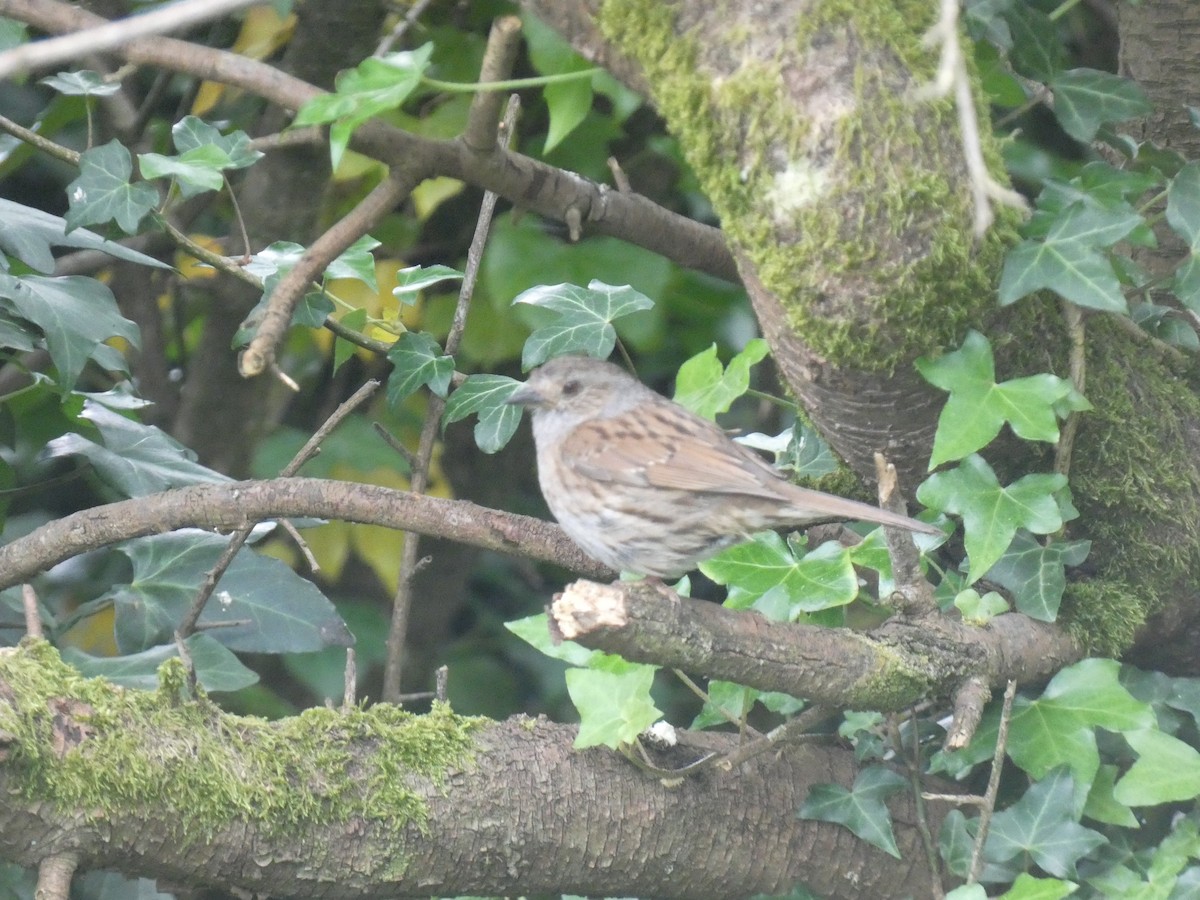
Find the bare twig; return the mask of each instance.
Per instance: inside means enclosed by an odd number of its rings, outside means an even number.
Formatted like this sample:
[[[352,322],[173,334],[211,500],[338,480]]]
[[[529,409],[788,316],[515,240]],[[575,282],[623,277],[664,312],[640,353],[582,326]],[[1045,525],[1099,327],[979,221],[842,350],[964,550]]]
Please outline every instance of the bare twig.
[[[1082,394],[1086,383],[1086,361],[1085,320],[1083,310],[1075,304],[1063,299],[1061,305],[1070,341],[1070,379],[1075,389]],[[1062,428],[1056,449],[1054,469],[1057,474],[1069,475],[1074,441],[1078,430],[1081,412],[1072,410]]]
[[[950,751],[962,749],[970,743],[981,719],[984,707],[991,696],[991,690],[985,679],[977,675],[970,677],[963,683],[955,694],[952,724],[947,733],[944,743],[945,749]]]
[[[343,711],[350,711],[356,704],[357,678],[357,667],[355,650],[352,646],[346,649],[346,660],[344,674],[344,689],[342,707]]]
[[[279,524],[296,545],[305,559],[310,571],[315,574],[321,571],[319,563],[307,542],[292,523],[287,519],[280,519]]]
[[[71,883],[79,861],[75,854],[67,852],[53,854],[43,859],[38,868],[38,878],[34,896],[40,900],[68,900]]]
[[[884,535],[890,557],[895,590],[889,602],[907,617],[918,618],[937,614],[939,610],[932,587],[921,573],[919,552],[912,533],[896,528],[884,528]],[[883,509],[907,516],[905,501],[898,487],[898,478],[895,466],[886,459],[882,453],[876,452],[874,456],[879,502]]]
[[[22,597],[26,632],[28,636],[39,639],[44,638],[44,631],[40,614],[37,595],[31,584],[22,584]]]
[[[410,171],[394,166],[388,176],[343,218],[314,241],[290,270],[280,280],[269,300],[255,335],[240,357],[239,368],[244,377],[252,377],[267,371],[275,360],[276,350],[290,324],[293,312],[308,287],[334,259],[387,215],[412,190],[413,182]]]
[[[909,709],[909,720],[912,739],[912,756],[906,762],[914,804],[917,828],[925,853],[927,865],[929,869],[932,896],[937,900],[941,900],[945,895],[941,880],[941,870],[936,842],[929,826],[926,807],[922,792],[921,780],[924,768],[922,758],[919,727],[916,708]],[[901,753],[903,748],[901,740]]]
[[[482,84],[504,80],[511,73],[519,45],[521,22],[516,16],[505,16],[496,20],[492,25],[478,81]],[[501,93],[494,91],[479,91],[473,95],[463,136],[464,142],[473,152],[494,155],[497,149],[497,131],[503,98]]]
[[[399,20],[394,28],[379,44],[374,54],[376,56],[382,56],[390,51],[399,41],[407,30],[412,27],[429,6],[433,0],[420,0],[414,3],[403,18]]]
[[[203,582],[194,598],[187,614],[181,622],[176,635],[179,642],[195,631],[198,620],[220,579],[228,569],[236,555],[248,539],[255,526],[256,521],[247,521],[236,530],[218,560],[206,574]],[[321,441],[356,408],[368,399],[379,386],[378,380],[370,380],[363,385],[349,398],[341,404],[295,455],[281,473],[281,477],[291,477],[309,459],[316,453]]]
[[[83,55],[119,48],[139,38],[165,34],[215,19],[255,4],[259,0],[179,0],[151,12],[132,16],[83,31],[19,46],[0,54],[0,79],[5,79],[19,73],[69,62]]]
[[[917,99],[925,100],[943,97],[953,93],[959,124],[966,166],[973,198],[975,235],[982,237],[994,219],[991,201],[1026,211],[1029,205],[1021,194],[997,182],[989,173],[983,153],[977,114],[970,79],[959,38],[958,26],[959,0],[941,0],[939,18],[926,35],[926,44],[941,47],[938,71],[934,81],[916,92]]]
[[[405,643],[412,593],[412,582],[419,557],[419,539],[416,534],[405,533],[397,590],[394,597],[392,617],[388,637],[382,699],[386,702],[395,702],[399,695]],[[468,259],[452,323],[445,342],[445,353],[453,357],[461,340],[483,252],[498,196],[488,190],[484,195],[476,228],[468,253]],[[415,493],[424,493],[428,483],[428,470],[437,437],[445,401],[435,395],[430,395],[423,425],[410,476],[410,490]],[[515,95],[510,99],[504,122],[504,136],[511,140],[519,104]],[[501,42],[509,38],[494,28],[492,41]]]
[[[983,850],[990,826],[990,822],[995,810],[995,802],[998,791],[1006,748],[1013,703],[1017,686],[1015,680],[1009,680],[1006,686],[989,781],[983,800],[968,876],[968,884],[977,882],[983,867]]]

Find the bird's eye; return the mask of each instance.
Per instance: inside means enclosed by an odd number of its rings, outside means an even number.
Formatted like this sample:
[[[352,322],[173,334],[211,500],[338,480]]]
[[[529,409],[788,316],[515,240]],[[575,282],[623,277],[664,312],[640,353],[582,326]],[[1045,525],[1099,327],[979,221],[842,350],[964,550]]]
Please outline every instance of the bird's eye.
[[[580,381],[572,378],[564,383],[562,389],[562,394],[565,396],[573,396],[579,393],[582,388],[582,385]]]

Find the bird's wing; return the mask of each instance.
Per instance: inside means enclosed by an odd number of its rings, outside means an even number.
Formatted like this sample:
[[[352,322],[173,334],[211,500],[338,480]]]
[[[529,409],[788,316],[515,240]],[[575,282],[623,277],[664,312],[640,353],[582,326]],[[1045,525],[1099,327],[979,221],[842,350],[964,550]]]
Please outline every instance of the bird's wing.
[[[689,414],[682,418],[676,414],[684,411],[665,408],[644,405],[610,418],[589,421],[578,426],[561,442],[560,451],[563,463],[582,475],[608,483],[777,498],[781,476],[751,451],[733,442],[714,424]]]

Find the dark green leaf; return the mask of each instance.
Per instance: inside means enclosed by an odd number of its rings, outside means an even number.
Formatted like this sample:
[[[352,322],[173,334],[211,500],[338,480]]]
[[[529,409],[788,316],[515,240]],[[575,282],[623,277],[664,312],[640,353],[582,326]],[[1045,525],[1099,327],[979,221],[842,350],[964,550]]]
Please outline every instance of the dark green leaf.
[[[505,376],[479,374],[469,376],[448,398],[443,418],[443,428],[472,414],[479,416],[474,431],[475,443],[486,453],[494,453],[505,446],[511,438],[520,422],[521,408],[507,403],[509,397],[521,387],[521,383]]]
[[[889,810],[884,802],[886,798],[907,787],[908,783],[901,775],[880,766],[874,766],[862,769],[850,790],[835,784],[818,785],[813,787],[798,813],[799,818],[842,824],[860,838],[899,859],[900,854],[896,845]]]
[[[1200,163],[1192,162],[1183,168],[1172,181],[1169,189],[1166,215],[1169,225],[1184,241],[1188,248],[1188,256],[1180,265],[1175,276],[1174,287],[1176,293],[1192,312],[1200,312]]]
[[[1090,143],[1095,137],[1101,125],[1125,120],[1148,113],[1152,109],[1142,90],[1134,81],[1114,74],[1087,68],[1078,68],[1056,74],[1049,83],[1054,95],[1054,112],[1066,132],[1083,143]]]
[[[1026,532],[1019,531],[1007,551],[986,574],[985,578],[1009,590],[1019,611],[1037,620],[1051,622],[1055,620],[1066,585],[1065,566],[1079,566],[1086,558],[1091,546],[1090,541],[1058,542],[1043,545]]]
[[[1011,64],[1018,73],[1039,81],[1047,81],[1062,68],[1064,52],[1054,22],[1042,11],[1025,2],[1017,2],[1005,8],[1003,13],[1013,41],[1010,57]]]
[[[157,670],[166,660],[178,657],[178,647],[172,642],[130,655],[108,658],[92,656],[72,647],[66,647],[61,651],[63,659],[88,677],[100,677],[127,688],[152,691],[158,688]],[[196,634],[185,640],[198,682],[208,692],[236,691],[258,682],[258,675],[243,665],[231,651],[206,634]]]
[[[1074,787],[1071,774],[1064,768],[1050,773],[1045,779],[1033,785],[1018,802],[994,816],[985,848],[987,858],[1002,862],[1027,852],[1041,868],[1060,878],[1075,878],[1075,863],[1083,856],[1107,842],[1103,836],[1078,824],[1071,812]]]
[[[312,585],[279,561],[243,549],[221,579],[199,622],[211,628],[207,633],[231,650],[264,653],[305,652],[329,646],[349,646],[353,639],[331,603]],[[128,541],[118,547],[134,566],[132,583],[113,592],[118,612],[118,642],[124,652],[143,650],[145,646],[121,645],[121,635],[140,636],[152,633],[138,622],[170,623],[166,629],[158,629],[156,644],[170,640],[172,628],[182,619],[206,574],[226,547],[228,538],[190,530]]]
[[[118,336],[136,347],[140,342],[138,327],[120,314],[111,291],[101,282],[81,276],[54,277],[28,276],[20,278],[0,274],[0,298],[6,298],[8,303],[2,305],[41,328],[50,355],[58,371],[58,384],[67,391],[72,388],[88,359],[96,357],[103,341]],[[108,365],[115,361],[109,356],[100,358]]]
[[[404,332],[388,351],[387,358],[395,367],[387,381],[387,399],[389,407],[395,412],[401,403],[422,386],[426,386],[439,397],[446,397],[454,370],[454,359],[443,354],[442,349],[427,332]]]
[[[325,279],[355,279],[361,281],[374,292],[378,292],[378,284],[375,267],[375,260],[371,251],[380,246],[380,242],[369,235],[363,235],[346,248],[327,268],[324,274]]]
[[[69,230],[88,224],[100,224],[113,221],[128,234],[136,233],[141,219],[157,205],[160,196],[153,187],[144,183],[129,184],[129,179],[132,172],[132,163],[129,151],[115,139],[106,144],[84,152],[80,158],[80,175],[67,186],[69,205],[66,221]]]
[[[156,427],[143,424],[111,411],[99,404],[88,401],[81,416],[93,422],[100,433],[102,445],[76,433],[70,433],[51,440],[43,452],[44,458],[56,458],[77,454],[87,459],[104,482],[127,497],[136,497],[190,484],[224,482],[232,479],[197,463],[195,454]]]
[[[552,357],[570,353],[580,353],[603,359],[610,355],[615,345],[616,333],[611,323],[624,316],[653,307],[653,301],[629,286],[614,286],[592,280],[586,289],[573,284],[541,285],[519,294],[512,302],[550,310],[558,314],[556,321],[534,331],[526,341],[522,355],[522,368],[527,371]]]
[[[180,154],[187,154],[204,147],[212,147],[221,151],[228,161],[226,167],[236,169],[246,168],[265,155],[260,151],[251,148],[249,136],[243,131],[237,130],[227,135],[222,134],[218,129],[195,116],[186,116],[172,127],[173,142]]]

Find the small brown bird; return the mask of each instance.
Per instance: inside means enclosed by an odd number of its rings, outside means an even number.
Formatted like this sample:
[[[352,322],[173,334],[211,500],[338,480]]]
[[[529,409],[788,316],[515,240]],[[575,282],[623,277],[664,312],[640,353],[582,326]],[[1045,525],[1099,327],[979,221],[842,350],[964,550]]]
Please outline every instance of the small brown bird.
[[[719,427],[649,389],[614,364],[590,358],[570,356],[556,358],[539,367],[507,402],[531,408],[541,490],[548,506],[566,533],[590,556],[613,569],[664,578],[676,578],[717,552],[747,539],[756,531],[836,519],[863,520],[930,534],[942,534],[933,526],[862,503],[795,486],[755,453],[730,439]]]

